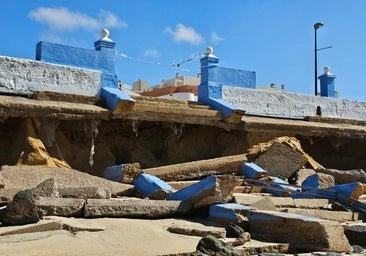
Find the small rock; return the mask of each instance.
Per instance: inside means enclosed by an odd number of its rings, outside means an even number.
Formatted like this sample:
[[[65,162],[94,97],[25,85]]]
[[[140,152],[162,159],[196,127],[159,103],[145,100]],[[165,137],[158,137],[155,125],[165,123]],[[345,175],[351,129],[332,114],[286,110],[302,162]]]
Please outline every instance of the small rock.
[[[236,238],[236,240],[231,243],[232,246],[236,246],[243,245],[247,242],[251,241],[251,237],[250,233],[246,232],[243,233]]]
[[[33,223],[37,223],[40,218],[37,211],[37,208],[34,201],[33,195],[30,190],[25,190],[23,191],[19,191],[14,197],[12,202],[2,211],[0,216],[1,222],[5,225],[23,225]]]
[[[230,223],[226,228],[226,237],[233,238],[237,238],[241,235],[245,233],[244,229],[237,225],[233,223]]]
[[[232,246],[212,236],[206,236],[200,240],[196,248],[197,251],[207,255],[217,255],[236,256],[240,256],[240,253]]]
[[[165,200],[167,196],[167,195],[171,193],[171,191],[165,189],[161,189],[159,190],[155,190],[147,196],[149,199],[156,200]]]

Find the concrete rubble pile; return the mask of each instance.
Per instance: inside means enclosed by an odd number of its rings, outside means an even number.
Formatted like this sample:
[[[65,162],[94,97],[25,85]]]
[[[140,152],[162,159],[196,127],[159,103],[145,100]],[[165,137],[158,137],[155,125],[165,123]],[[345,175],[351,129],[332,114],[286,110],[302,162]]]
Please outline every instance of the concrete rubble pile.
[[[138,163],[123,164],[109,167],[104,171],[104,179],[67,168],[37,168],[26,166],[2,166],[0,173],[0,217],[3,227],[0,228],[0,236],[16,233],[34,232],[33,225],[39,225],[37,230],[69,229],[75,232],[88,229],[45,219],[50,216],[85,218],[132,218],[145,219],[178,218],[199,220],[204,224],[198,228],[187,226],[172,225],[166,229],[170,232],[187,236],[198,236],[202,238],[197,245],[197,251],[170,255],[249,255],[273,253],[270,255],[291,253],[328,252],[353,254],[366,252],[366,173],[362,170],[337,170],[324,168],[303,150],[298,140],[291,137],[279,137],[268,142],[255,145],[245,154],[146,169],[142,169]],[[1,232],[4,227],[21,225],[17,231]]]

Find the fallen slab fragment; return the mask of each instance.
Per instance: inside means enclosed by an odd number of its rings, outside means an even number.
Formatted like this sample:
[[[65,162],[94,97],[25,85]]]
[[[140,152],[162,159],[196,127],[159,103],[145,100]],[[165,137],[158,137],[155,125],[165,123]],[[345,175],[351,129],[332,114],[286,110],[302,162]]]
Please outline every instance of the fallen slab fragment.
[[[360,215],[356,212],[340,211],[336,211],[313,209],[308,209],[290,208],[286,208],[288,209],[283,209],[282,211],[290,213],[302,215],[321,219],[335,221],[341,222],[352,221],[361,220]]]
[[[343,224],[342,226],[344,229],[345,234],[351,244],[355,245],[366,246],[366,238],[365,240],[366,234],[366,223],[346,223],[348,224]]]
[[[53,177],[42,182],[37,186],[30,190],[32,193],[34,195],[38,197],[47,197],[56,198],[60,197],[60,196],[57,185],[56,179]]]
[[[188,213],[191,208],[186,204],[185,204],[180,201],[175,201],[136,199],[131,200],[109,199],[87,199],[85,204],[83,216],[87,218],[106,217],[135,218],[147,218],[151,219],[171,217],[178,216]]]
[[[143,173],[141,173],[134,182],[134,190],[143,195],[146,196],[150,195],[152,193],[157,190],[164,190],[168,192],[173,192],[175,191],[169,184],[155,176]]]
[[[170,226],[167,230],[172,233],[180,234],[184,235],[205,237],[206,236],[211,235],[217,238],[225,238],[226,236],[226,232],[225,228],[213,227],[201,225],[203,226],[199,228],[185,225],[186,226],[179,226],[175,225],[174,226]]]
[[[300,152],[307,160],[307,165],[309,165],[312,169],[316,169],[322,167],[322,166],[306,153],[304,151],[301,146],[299,139],[298,141],[295,137],[281,136],[283,137],[278,137],[268,142],[264,143],[260,143],[253,146],[249,149],[248,148],[248,153],[246,154],[249,161],[254,162],[262,153],[267,151],[273,144],[278,143],[285,145],[289,147],[295,152]],[[288,156],[284,155],[285,161],[286,161]],[[267,168],[263,167],[261,167],[265,169]],[[278,119],[275,120],[278,122]],[[275,157],[275,153],[274,151],[274,155]]]
[[[304,168],[299,170],[293,175],[294,183],[295,185],[300,186],[301,186],[304,180],[308,177],[316,174],[315,170],[306,168]]]
[[[236,174],[240,174],[241,167],[243,163],[247,161],[247,157],[243,154],[237,155],[217,158],[206,160],[195,161],[191,162],[159,167],[146,169],[141,170],[145,173],[156,176],[165,181],[173,181],[190,180],[202,177],[213,175],[226,174],[231,173]]]
[[[293,201],[295,200],[290,197],[281,197],[265,196],[258,194],[260,195],[246,194],[234,193],[233,200],[236,203],[243,205],[253,205],[259,202],[264,198],[268,198],[276,207],[280,208],[291,207],[295,207],[295,202]]]
[[[316,171],[319,173],[323,173],[331,175],[335,178],[335,182],[338,184],[343,184],[348,183],[359,182],[366,183],[366,173],[365,171],[361,169],[353,170],[344,170],[330,169],[318,168]]]
[[[134,181],[138,176],[141,172],[141,167],[139,163],[130,163],[128,164],[123,164],[112,166],[106,168],[103,173],[103,177],[109,180],[120,182],[128,184],[133,184]]]
[[[214,204],[210,206],[209,211],[209,217],[214,219],[216,220],[220,220],[220,222],[239,222],[246,216],[246,212],[249,210],[253,210],[254,208],[250,206],[246,206],[234,203],[228,203],[224,204]]]
[[[177,191],[167,196],[167,200],[177,200],[184,201],[196,208],[201,207],[209,206],[216,203],[224,203],[228,202],[232,199],[233,195],[233,188],[242,182],[235,176],[224,175],[222,176],[217,176],[213,175],[204,179],[197,183]]]
[[[18,189],[18,191],[26,189],[30,189],[36,186],[45,180],[54,177],[56,180],[59,189],[71,187],[98,187],[103,188],[111,192],[112,196],[117,196],[130,195],[133,189],[132,185],[109,181],[103,178],[97,177],[86,173],[71,169],[59,168],[51,168],[39,166],[1,166],[0,171],[0,177],[2,178],[7,189]]]
[[[249,220],[250,233],[256,233],[272,235],[278,242],[288,242],[293,248],[298,249],[312,251],[322,251],[347,252],[351,249],[350,245],[344,233],[342,226],[337,222],[288,213],[272,211],[248,211],[247,216]]]
[[[295,203],[295,207],[300,208],[316,209],[316,208],[320,209],[321,208],[326,208],[332,201],[328,199],[324,199],[318,198],[320,199],[293,199],[294,203]]]
[[[269,175],[278,177],[284,179],[291,177],[294,173],[300,169],[307,163],[307,159],[301,152],[294,150],[290,147],[284,144],[278,142],[274,142],[270,147],[257,158],[255,159],[254,163],[259,166],[266,170],[269,174]]]
[[[335,181],[334,177],[328,174],[320,173],[309,176],[305,179],[301,185],[302,185],[302,191],[308,191],[313,189],[314,188],[326,188],[335,186]]]
[[[245,178],[255,179],[259,179],[260,178],[268,175],[267,171],[266,171],[257,165],[253,163],[244,163],[242,167],[242,171]]]
[[[194,180],[190,181],[173,181],[167,182],[173,189],[178,190],[191,185],[199,182],[199,180]]]
[[[197,251],[204,255],[220,255],[237,256],[241,256],[240,252],[236,250],[236,248],[220,240],[219,239],[209,235],[201,239],[198,244],[196,248]]]
[[[83,199],[67,198],[49,198],[43,197],[36,200],[36,205],[39,211],[45,216],[52,215],[70,217],[81,217],[83,213],[84,203],[85,205],[85,200]]]
[[[89,198],[102,199],[107,199],[111,198],[111,193],[107,190],[103,188],[97,187],[66,187],[68,188],[63,188],[59,189],[59,193],[62,198],[74,198],[85,199]]]

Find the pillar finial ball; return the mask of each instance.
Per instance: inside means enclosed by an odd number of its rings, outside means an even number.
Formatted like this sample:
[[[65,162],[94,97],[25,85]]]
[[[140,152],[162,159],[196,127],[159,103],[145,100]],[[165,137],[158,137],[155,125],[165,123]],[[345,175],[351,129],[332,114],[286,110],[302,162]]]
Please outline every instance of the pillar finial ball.
[[[328,66],[326,66],[323,68],[324,72],[325,73],[330,73],[330,67]]]
[[[213,53],[213,48],[211,47],[207,47],[206,50],[206,55],[212,55]]]

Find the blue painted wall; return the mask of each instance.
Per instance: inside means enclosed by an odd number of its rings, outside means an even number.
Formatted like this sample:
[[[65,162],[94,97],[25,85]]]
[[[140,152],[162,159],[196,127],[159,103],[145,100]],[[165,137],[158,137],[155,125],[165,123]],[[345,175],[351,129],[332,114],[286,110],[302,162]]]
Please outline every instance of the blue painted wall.
[[[130,96],[118,89],[118,78],[115,72],[115,49],[114,51],[115,43],[112,41],[101,40],[94,42],[95,50],[74,47],[46,42],[41,41],[36,46],[36,60],[62,65],[79,67],[81,68],[96,69],[101,71],[101,89],[99,95],[105,99],[106,104],[109,109],[116,109],[118,103],[122,101],[136,102]]]
[[[201,60],[201,82],[198,88],[198,101],[206,104],[212,107],[217,110],[221,111],[224,117],[228,117],[232,114],[234,110],[243,110],[239,108],[234,106],[229,103],[222,100],[222,86],[225,85],[238,87],[255,88],[256,86],[256,75],[254,71],[247,71],[220,67],[218,66],[219,60],[218,58],[210,53],[207,53]]]

